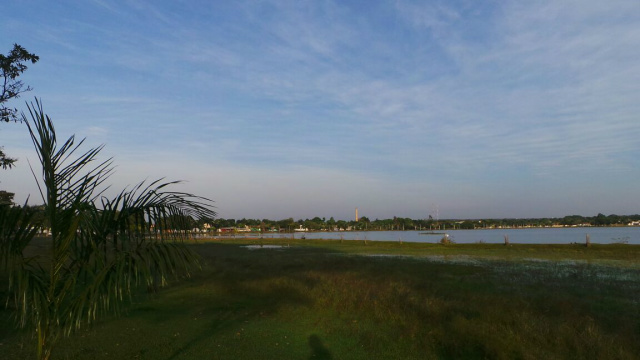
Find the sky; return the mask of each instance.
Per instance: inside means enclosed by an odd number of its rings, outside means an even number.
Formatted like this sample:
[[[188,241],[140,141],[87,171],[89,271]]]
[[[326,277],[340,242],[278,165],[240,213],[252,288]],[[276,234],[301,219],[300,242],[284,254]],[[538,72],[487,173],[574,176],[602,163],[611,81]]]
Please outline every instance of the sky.
[[[113,190],[160,178],[185,181],[173,189],[212,198],[220,218],[301,219],[318,217],[353,220],[356,206],[369,219],[398,217],[423,218],[519,218],[640,213],[640,3],[636,0],[508,0],[494,1],[456,0],[250,1],[146,0],[4,0],[0,18],[0,52],[7,54],[15,42],[41,57],[20,78],[34,90],[7,104],[26,111],[25,102],[41,99],[46,113],[53,119],[59,138],[86,137],[86,148],[106,144],[101,158],[113,157],[117,170],[109,180]],[[0,172],[0,188],[16,193],[15,202],[41,203],[29,164],[37,167],[37,159],[24,124],[0,124],[0,142],[6,153],[19,159],[18,168]]]

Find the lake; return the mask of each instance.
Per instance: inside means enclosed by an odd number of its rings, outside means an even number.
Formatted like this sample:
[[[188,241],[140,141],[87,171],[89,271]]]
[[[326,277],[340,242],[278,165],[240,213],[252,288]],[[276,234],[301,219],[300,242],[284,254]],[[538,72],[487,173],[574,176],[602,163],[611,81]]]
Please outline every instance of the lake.
[[[305,233],[299,232],[293,234],[295,238],[299,239],[303,236],[308,239],[334,239],[355,240],[388,241],[423,242],[438,243],[445,232],[455,243],[504,243],[504,236],[508,235],[510,243],[543,244],[553,244],[584,243],[588,233],[591,243],[607,244],[616,243],[640,244],[640,227],[576,227],[574,228],[536,228],[514,229],[486,229],[464,230],[444,230],[436,231],[436,234],[426,234],[430,231],[364,231],[342,232],[309,232]],[[263,238],[274,238],[291,237],[292,234],[264,234]],[[250,237],[255,237],[260,235],[254,234]]]

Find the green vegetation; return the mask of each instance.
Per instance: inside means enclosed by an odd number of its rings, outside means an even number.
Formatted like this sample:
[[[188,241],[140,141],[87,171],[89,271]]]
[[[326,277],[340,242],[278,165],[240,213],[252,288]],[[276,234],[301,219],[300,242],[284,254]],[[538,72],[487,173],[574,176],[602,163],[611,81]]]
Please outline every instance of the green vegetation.
[[[6,55],[0,53],[0,82],[2,87],[0,90],[0,122],[19,121],[18,110],[14,108],[9,108],[4,104],[12,99],[19,97],[21,93],[32,90],[29,86],[25,87],[22,81],[17,79],[23,72],[27,70],[25,63],[35,63],[40,59],[37,55],[30,53],[20,45],[14,44],[12,50]],[[10,158],[3,151],[3,149],[0,145],[0,168],[6,169],[14,166],[16,159]]]
[[[73,136],[64,142],[59,143],[51,120],[38,104],[29,106],[30,120],[23,113],[23,120],[27,125],[42,168],[39,188],[45,205],[38,214],[43,216],[38,220],[31,208],[0,205],[0,262],[8,280],[7,302],[19,328],[25,328],[35,337],[29,340],[38,359],[49,359],[54,348],[60,340],[96,321],[100,316],[118,311],[118,304],[128,298],[141,284],[153,289],[166,283],[167,276],[187,274],[198,265],[198,257],[181,242],[187,237],[186,233],[173,230],[188,219],[216,216],[208,200],[185,193],[167,191],[166,187],[173,184],[156,181],[146,185],[141,183],[110,198],[104,197],[101,188],[111,172],[111,160],[99,161],[97,157],[102,147],[82,151]],[[45,221],[51,236],[45,241],[34,236]],[[11,329],[11,325],[3,324],[3,329]]]
[[[151,295],[138,291],[129,310],[123,316],[102,321],[62,341],[54,359],[284,359],[485,359],[549,359],[570,358],[593,359],[636,359],[640,348],[640,247],[632,245],[515,245],[511,246],[484,244],[447,245],[391,242],[273,240],[244,240],[194,244],[193,248],[207,265],[190,279]],[[31,333],[0,330],[0,358],[22,359],[30,357],[34,349],[22,345],[30,341]]]

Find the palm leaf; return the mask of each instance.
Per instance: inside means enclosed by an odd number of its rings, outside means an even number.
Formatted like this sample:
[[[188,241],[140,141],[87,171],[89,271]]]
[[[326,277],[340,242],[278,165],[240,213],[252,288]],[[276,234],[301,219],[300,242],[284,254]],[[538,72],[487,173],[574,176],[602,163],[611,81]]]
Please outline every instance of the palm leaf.
[[[136,287],[143,284],[154,288],[165,284],[167,279],[182,274],[186,275],[199,266],[198,257],[184,244],[190,235],[184,230],[194,219],[215,217],[211,200],[191,194],[166,190],[180,182],[158,180],[147,183],[142,182],[109,198],[104,196],[105,182],[113,171],[112,160],[97,161],[102,146],[85,151],[81,150],[84,140],[76,142],[74,135],[59,145],[53,123],[43,110],[40,101],[28,106],[30,118],[23,114],[42,168],[37,183],[44,201],[46,218],[51,227],[51,240],[45,256],[26,257],[23,250],[31,243],[36,231],[27,212],[12,208],[0,208],[0,236],[3,261],[10,269],[10,290],[17,309],[18,326],[35,329],[39,358],[48,358],[57,340],[92,322],[103,313],[117,313],[121,303],[131,297]]]

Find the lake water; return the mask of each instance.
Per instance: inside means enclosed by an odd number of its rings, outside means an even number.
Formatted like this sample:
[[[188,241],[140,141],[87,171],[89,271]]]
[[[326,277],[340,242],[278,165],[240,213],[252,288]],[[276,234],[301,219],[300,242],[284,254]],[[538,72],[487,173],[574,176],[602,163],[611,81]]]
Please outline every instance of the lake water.
[[[355,240],[388,241],[423,242],[438,243],[445,232],[455,243],[476,243],[480,242],[491,243],[504,243],[504,235],[508,236],[510,243],[545,244],[553,244],[584,243],[588,233],[591,243],[607,244],[616,243],[640,244],[640,227],[579,227],[577,228],[536,228],[514,229],[486,229],[464,230],[446,230],[436,231],[437,234],[425,234],[429,231],[387,231],[333,232],[314,232],[304,233],[298,232],[293,234],[295,238],[299,239],[303,236],[307,239],[334,239]],[[291,237],[292,234],[265,234],[263,238],[274,238]],[[251,237],[260,236],[255,234]]]

